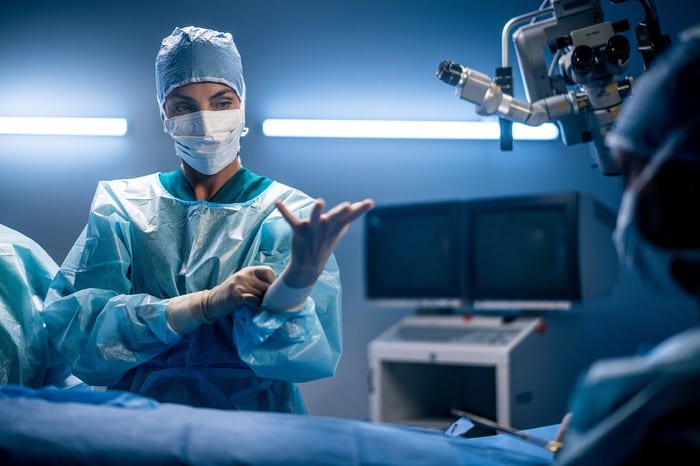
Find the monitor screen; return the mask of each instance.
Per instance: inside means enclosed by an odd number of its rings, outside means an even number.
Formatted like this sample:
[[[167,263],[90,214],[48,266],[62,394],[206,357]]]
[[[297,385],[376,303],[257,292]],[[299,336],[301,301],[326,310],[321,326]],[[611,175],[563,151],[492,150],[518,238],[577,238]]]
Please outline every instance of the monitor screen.
[[[562,193],[462,200],[458,201],[374,207],[365,217],[365,270],[367,298],[374,301],[395,301],[427,307],[467,308],[492,312],[519,310],[569,310],[574,302],[608,293],[614,283],[617,259],[611,244],[609,223],[599,214],[602,210],[591,196],[575,192]]]
[[[486,300],[575,300],[580,298],[578,255],[578,233],[577,196],[573,193],[538,196],[522,196],[515,198],[499,198],[480,201],[472,201],[465,204],[466,225],[467,286],[469,301]]]
[[[377,206],[365,215],[365,252],[366,290],[368,298],[382,300],[421,300],[460,299],[463,294],[461,288],[463,283],[462,270],[463,259],[461,244],[461,207],[458,201],[425,204],[413,204],[393,206]]]

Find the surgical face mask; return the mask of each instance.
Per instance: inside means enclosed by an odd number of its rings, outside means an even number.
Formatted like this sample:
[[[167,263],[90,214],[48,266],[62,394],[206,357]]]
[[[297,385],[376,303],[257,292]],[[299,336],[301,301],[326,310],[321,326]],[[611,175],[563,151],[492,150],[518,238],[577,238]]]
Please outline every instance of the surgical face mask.
[[[243,118],[243,109],[231,109],[233,110],[210,111],[200,111],[164,119],[164,130],[174,138],[177,155],[192,168],[203,174],[212,175],[219,172],[233,161],[238,155],[240,147],[240,137],[244,135]]]
[[[637,202],[638,196],[636,191],[626,191],[623,197],[618,217],[618,221],[613,237],[618,254],[622,262],[628,269],[633,270],[646,282],[657,291],[676,293],[685,293],[684,289],[680,287],[671,274],[671,263],[676,260],[681,260],[695,262],[700,262],[700,250],[680,249],[668,249],[657,246],[644,238],[639,231],[637,224]]]
[[[678,140],[683,135],[677,134],[672,137],[642,171],[636,180],[626,189],[622,199],[616,227],[613,238],[620,259],[627,268],[637,272],[641,278],[658,291],[678,293],[687,293],[677,282],[671,272],[671,263],[676,260],[695,262],[700,262],[700,249],[670,249],[660,247],[650,242],[639,232],[637,215],[638,194],[642,189],[653,177],[666,160],[672,155],[678,145]]]

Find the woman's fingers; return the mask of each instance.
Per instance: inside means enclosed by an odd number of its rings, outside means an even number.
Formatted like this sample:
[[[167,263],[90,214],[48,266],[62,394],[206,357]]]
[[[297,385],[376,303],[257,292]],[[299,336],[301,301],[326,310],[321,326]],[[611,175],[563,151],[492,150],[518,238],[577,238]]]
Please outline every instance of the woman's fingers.
[[[336,223],[341,228],[350,223],[374,206],[374,200],[368,199],[354,203],[346,202],[342,202],[330,209],[324,214],[325,201],[322,199],[318,199],[313,206],[308,220],[301,220],[294,215],[281,201],[276,201],[276,207],[294,230],[304,225],[309,225],[314,226],[323,223],[327,224],[332,223]]]

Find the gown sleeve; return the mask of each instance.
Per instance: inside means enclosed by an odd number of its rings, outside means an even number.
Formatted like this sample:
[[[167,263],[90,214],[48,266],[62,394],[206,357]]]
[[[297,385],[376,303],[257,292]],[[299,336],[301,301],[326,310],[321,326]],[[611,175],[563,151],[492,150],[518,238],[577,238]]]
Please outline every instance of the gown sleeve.
[[[334,375],[342,350],[341,309],[341,290],[339,269],[335,257],[331,255],[323,271],[303,305],[294,311],[283,312],[266,309],[246,309],[236,312],[234,324],[234,339],[241,358],[259,376],[294,382],[304,382]],[[260,243],[255,265],[270,265],[277,274],[281,273],[289,259],[291,230],[285,219],[275,212],[263,225],[259,237]],[[285,202],[300,219],[308,215],[312,200],[306,199],[300,203],[288,198]]]
[[[44,310],[44,317],[50,340],[72,367],[75,375],[90,385],[114,385],[124,373],[161,353],[181,338],[167,326],[167,300],[146,294],[133,294],[130,277],[132,258],[130,223],[118,204],[94,201],[86,226],[70,251],[50,287]],[[101,195],[99,187],[95,199]]]

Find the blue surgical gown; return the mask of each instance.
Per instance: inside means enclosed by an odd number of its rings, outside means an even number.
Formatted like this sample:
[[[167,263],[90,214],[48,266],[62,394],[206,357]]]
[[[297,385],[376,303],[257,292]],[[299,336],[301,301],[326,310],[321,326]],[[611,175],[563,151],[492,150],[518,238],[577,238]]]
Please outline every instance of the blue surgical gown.
[[[44,315],[51,340],[72,365],[74,374],[89,384],[130,391],[162,401],[203,407],[305,413],[305,408],[296,383],[333,375],[342,351],[340,312],[341,289],[337,264],[332,255],[302,309],[283,313],[248,307],[237,308],[229,315],[182,337],[167,325],[167,306],[171,297],[215,287],[244,266],[268,265],[279,275],[289,260],[291,229],[273,204],[279,199],[300,218],[308,217],[314,200],[300,191],[241,168],[223,190],[228,194],[211,202],[189,199],[181,170],[167,176],[153,174],[138,178],[100,182],[93,199],[87,225],[64,261],[48,295]]]
[[[45,250],[24,234],[0,224],[0,384],[18,384],[33,387],[38,387],[49,384],[61,385],[63,380],[71,374],[68,366],[49,344],[46,331],[42,322],[41,311],[51,282],[59,267]]]

